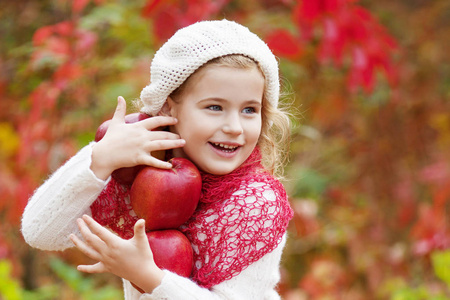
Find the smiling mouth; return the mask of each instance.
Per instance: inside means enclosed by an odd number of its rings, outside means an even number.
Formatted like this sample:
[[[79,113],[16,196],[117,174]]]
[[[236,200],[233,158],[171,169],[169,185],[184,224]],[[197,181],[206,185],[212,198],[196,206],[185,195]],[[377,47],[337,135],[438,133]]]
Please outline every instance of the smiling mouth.
[[[214,143],[210,142],[211,145],[215,148],[221,151],[229,153],[235,152],[239,147],[240,146],[225,145],[227,144],[218,143]]]

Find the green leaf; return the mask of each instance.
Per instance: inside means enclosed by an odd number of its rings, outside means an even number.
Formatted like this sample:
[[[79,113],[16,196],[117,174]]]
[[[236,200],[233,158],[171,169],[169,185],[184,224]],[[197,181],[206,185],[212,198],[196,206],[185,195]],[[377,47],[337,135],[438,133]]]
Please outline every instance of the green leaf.
[[[446,250],[448,251],[440,251],[432,253],[431,258],[434,271],[435,275],[440,279],[443,281],[450,287],[450,250]]]
[[[11,271],[12,267],[10,262],[6,260],[0,260],[0,299],[9,300],[18,300],[22,299],[21,294],[21,288],[18,281],[17,281],[11,277]]]
[[[92,281],[87,278],[84,278],[79,271],[75,268],[65,263],[61,260],[57,258],[50,258],[50,264],[51,268],[58,276],[60,278],[70,287],[75,291],[80,292],[84,292],[90,289],[94,288]]]
[[[67,264],[58,258],[54,257],[50,259],[50,267],[57,275],[60,278],[75,292],[80,295],[82,300],[113,300],[123,298],[123,292],[112,286],[97,287],[95,283],[95,279],[90,277],[85,277],[74,267]]]
[[[296,195],[303,197],[308,196],[316,197],[320,195],[324,192],[326,188],[328,183],[328,179],[323,175],[312,169],[306,168],[300,168],[296,175],[297,179],[295,191]]]

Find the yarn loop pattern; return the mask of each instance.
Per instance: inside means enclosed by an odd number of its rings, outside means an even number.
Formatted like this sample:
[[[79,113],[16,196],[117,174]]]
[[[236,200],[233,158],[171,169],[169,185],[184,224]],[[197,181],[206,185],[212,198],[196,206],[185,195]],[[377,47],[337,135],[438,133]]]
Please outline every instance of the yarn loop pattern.
[[[110,181],[90,207],[91,208],[92,216],[100,225],[107,227],[113,231],[122,238],[127,239],[132,238],[134,234],[134,225],[138,219],[131,206],[130,199],[130,187],[121,184],[111,177]]]

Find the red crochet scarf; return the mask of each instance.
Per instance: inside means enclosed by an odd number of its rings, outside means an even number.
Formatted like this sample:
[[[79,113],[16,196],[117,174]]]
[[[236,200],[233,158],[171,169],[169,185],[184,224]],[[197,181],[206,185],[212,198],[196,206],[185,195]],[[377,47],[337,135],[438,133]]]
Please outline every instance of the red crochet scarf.
[[[281,241],[293,212],[289,204],[285,190],[281,183],[267,172],[260,163],[261,157],[259,149],[255,150],[242,166],[229,174],[220,176],[202,173],[202,192],[199,204],[192,217],[184,225],[179,228],[190,240],[194,251],[194,270],[191,276],[193,280],[203,287],[209,288],[237,275],[251,264],[276,248]],[[129,189],[111,180],[95,202],[91,205],[92,215],[99,223],[110,228],[123,238],[131,238],[133,234],[133,225],[138,220],[129,203]]]

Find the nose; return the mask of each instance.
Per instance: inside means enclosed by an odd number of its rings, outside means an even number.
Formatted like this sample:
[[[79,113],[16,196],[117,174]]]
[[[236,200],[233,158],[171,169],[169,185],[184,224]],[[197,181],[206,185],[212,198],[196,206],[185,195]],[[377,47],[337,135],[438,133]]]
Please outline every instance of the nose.
[[[229,114],[226,118],[223,127],[222,131],[228,134],[239,135],[243,133],[243,127],[239,115],[235,114]]]

